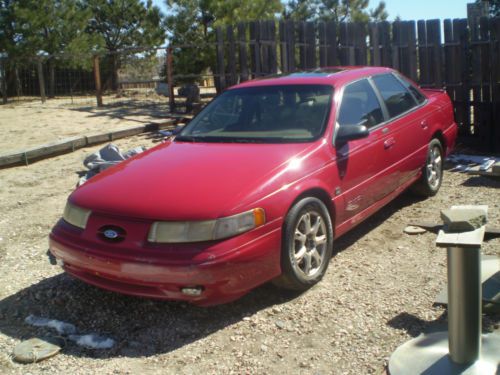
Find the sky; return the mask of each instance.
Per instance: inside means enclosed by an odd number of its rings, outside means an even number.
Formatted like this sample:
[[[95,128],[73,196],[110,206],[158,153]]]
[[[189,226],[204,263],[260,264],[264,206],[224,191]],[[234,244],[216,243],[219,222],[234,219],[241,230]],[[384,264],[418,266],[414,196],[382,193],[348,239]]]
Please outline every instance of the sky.
[[[437,18],[441,19],[452,18],[466,18],[466,4],[475,0],[385,0],[386,4],[386,8],[389,14],[389,20],[393,20],[398,15],[404,20],[434,19]],[[164,13],[166,9],[165,4],[165,0],[153,0],[153,3],[161,8]],[[374,8],[379,2],[379,0],[370,0],[369,8]]]

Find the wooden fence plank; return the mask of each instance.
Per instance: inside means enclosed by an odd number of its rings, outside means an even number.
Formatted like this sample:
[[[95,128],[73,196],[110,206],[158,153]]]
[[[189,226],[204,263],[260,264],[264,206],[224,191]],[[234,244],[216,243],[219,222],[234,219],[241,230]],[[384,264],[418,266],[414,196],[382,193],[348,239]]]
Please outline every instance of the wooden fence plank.
[[[366,41],[367,33],[365,25],[362,23],[354,23],[355,33],[355,38],[354,42],[355,50],[355,64],[364,66],[367,65],[367,48]]]
[[[376,23],[371,23],[369,24],[370,36],[370,65],[373,66],[380,66],[381,64],[380,48],[379,35],[379,31],[378,24]]]
[[[395,21],[392,25],[392,67],[398,70],[400,70],[400,47],[401,41],[400,43],[401,33],[401,22],[399,21]]]
[[[418,63],[420,75],[419,78],[419,82],[423,85],[427,85],[430,83],[429,72],[429,68],[427,48],[427,43],[426,20],[420,20],[417,22],[418,36],[418,57],[419,55]]]
[[[288,71],[291,72],[295,71],[296,67],[296,60],[295,36],[295,32],[296,26],[294,21],[288,20],[286,23],[286,34],[288,49],[287,47],[288,57]]]
[[[340,65],[348,65],[348,51],[347,46],[348,40],[347,23],[343,22],[339,24],[339,49],[340,47],[339,55]]]
[[[305,22],[301,21],[296,23],[297,27],[298,34],[299,56],[299,69],[303,70],[306,69],[306,49],[305,28]]]
[[[337,26],[335,21],[330,21],[326,23],[326,32],[327,54],[327,66],[334,66],[338,65],[337,36]]]
[[[493,133],[492,138],[494,142],[493,152],[500,153],[500,68],[499,70],[500,62],[500,17],[490,19],[490,37],[491,67],[496,67],[491,71],[492,97],[492,105],[493,109],[492,114],[492,121]]]
[[[323,22],[319,22],[318,25],[318,29],[319,51],[319,67],[323,67],[327,66],[327,52],[328,48],[326,38],[326,33],[327,35],[326,28],[326,24]]]
[[[217,76],[215,80],[216,82],[216,86],[217,92],[220,92],[226,88],[225,75],[224,53],[224,49],[223,32],[221,27],[216,28],[216,70]]]
[[[378,30],[380,45],[382,50],[381,53],[381,65],[383,66],[392,67],[392,54],[390,37],[391,33],[391,27],[390,22],[384,21],[379,23],[378,24],[379,30]]]
[[[428,44],[430,43],[429,49],[430,55],[430,62],[431,82],[433,87],[440,88],[442,87],[442,60],[441,55],[442,51],[441,40],[441,35],[440,20],[436,19],[426,21],[427,35],[427,40]]]
[[[239,58],[240,78],[240,82],[247,81],[249,79],[248,64],[247,41],[247,37],[246,32],[247,28],[245,23],[241,22],[238,25],[239,52]]]
[[[282,73],[286,73],[289,72],[288,53],[287,37],[286,32],[287,32],[286,25],[286,21],[280,20],[279,23],[279,30],[280,52],[280,64]]]
[[[417,72],[417,59],[416,40],[416,36],[415,21],[407,21],[407,42],[408,48],[407,53],[409,61],[408,66],[408,77],[417,82],[418,77]]]
[[[466,19],[455,19],[453,22],[453,27],[454,41],[459,44],[455,46],[454,51],[453,58],[456,65],[457,79],[460,83],[455,92],[455,100],[454,104],[456,113],[456,120],[459,125],[459,135],[471,136],[470,102],[469,81],[469,53],[467,52],[469,48],[469,39]]]
[[[260,21],[259,24],[260,29],[261,51],[261,66],[262,74],[265,75],[269,74],[270,70],[269,63],[269,44],[268,46],[269,39],[268,24],[264,21]]]
[[[305,30],[306,52],[306,58],[305,65],[306,69],[312,69],[316,67],[316,43],[315,26],[315,22],[306,22]]]
[[[228,71],[229,73],[226,79],[227,85],[230,86],[237,84],[236,63],[236,50],[234,36],[234,31],[232,26],[227,26],[226,31],[228,47],[227,50],[228,56],[227,61],[228,59]]]
[[[490,57],[490,32],[489,27],[490,25],[488,17],[481,17],[480,20],[479,27],[480,39],[482,42],[479,47],[481,56],[480,69],[481,90],[480,121],[481,127],[480,135],[481,143],[488,146],[488,150],[494,150],[493,135],[493,125],[491,115],[492,110],[491,95],[491,71],[490,66],[491,62]]]
[[[276,24],[274,20],[269,20],[271,21],[267,21],[268,25],[269,52],[269,65],[270,73],[275,75],[278,71],[278,66],[276,46]]]
[[[259,22],[255,21],[249,22],[250,38],[250,44],[252,65],[252,78],[259,77],[261,76],[261,63],[260,40],[260,27]]]

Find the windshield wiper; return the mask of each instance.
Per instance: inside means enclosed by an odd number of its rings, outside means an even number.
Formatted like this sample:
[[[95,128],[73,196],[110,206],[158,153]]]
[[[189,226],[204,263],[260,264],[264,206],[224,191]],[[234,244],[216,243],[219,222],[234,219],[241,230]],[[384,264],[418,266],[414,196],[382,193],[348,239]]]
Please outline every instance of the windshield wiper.
[[[187,142],[198,142],[200,141],[200,137],[196,137],[187,135],[177,135],[174,140],[176,141]]]

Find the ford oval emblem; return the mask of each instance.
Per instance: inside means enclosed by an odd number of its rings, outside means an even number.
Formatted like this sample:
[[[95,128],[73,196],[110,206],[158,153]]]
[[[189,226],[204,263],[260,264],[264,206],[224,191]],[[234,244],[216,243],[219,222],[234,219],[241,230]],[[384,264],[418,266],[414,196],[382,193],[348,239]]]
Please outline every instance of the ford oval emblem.
[[[103,234],[106,238],[111,239],[116,239],[118,236],[119,235],[117,231],[110,229],[106,229]]]

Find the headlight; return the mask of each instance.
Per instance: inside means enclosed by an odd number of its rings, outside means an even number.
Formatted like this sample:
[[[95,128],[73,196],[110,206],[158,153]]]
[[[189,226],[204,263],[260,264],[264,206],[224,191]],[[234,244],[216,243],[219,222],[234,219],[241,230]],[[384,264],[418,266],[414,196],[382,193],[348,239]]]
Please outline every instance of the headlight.
[[[150,230],[147,241],[161,243],[172,243],[197,242],[224,239],[245,232],[262,225],[265,223],[265,214],[263,209],[258,208],[243,213],[215,220],[205,221],[181,222],[154,222]]]
[[[67,202],[64,210],[63,219],[70,224],[80,228],[85,229],[88,219],[92,211],[78,207],[68,202]]]

